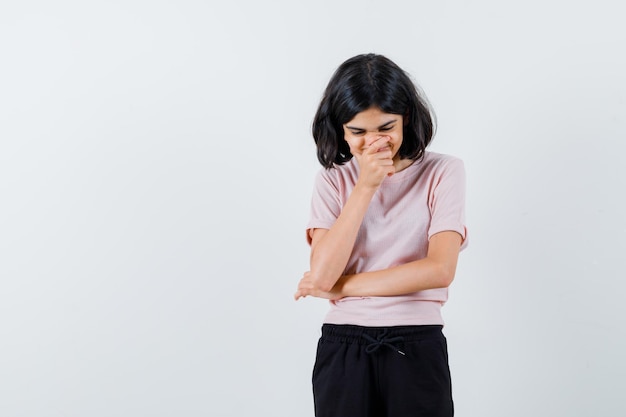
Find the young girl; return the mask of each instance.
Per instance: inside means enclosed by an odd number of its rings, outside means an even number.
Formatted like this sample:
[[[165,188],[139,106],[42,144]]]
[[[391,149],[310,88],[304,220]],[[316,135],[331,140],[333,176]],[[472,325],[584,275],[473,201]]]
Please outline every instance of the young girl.
[[[317,147],[317,156],[323,167],[316,178],[307,233],[311,248],[310,267],[299,282],[295,298],[310,296],[330,299],[330,309],[323,324],[313,374],[315,413],[317,417],[376,417],[453,416],[453,406],[446,340],[442,333],[443,322],[440,310],[447,299],[448,288],[454,277],[459,251],[467,244],[464,214],[465,181],[463,161],[453,157],[426,151],[434,132],[432,113],[425,99],[404,71],[384,56],[369,54],[350,58],[337,69],[325,91],[313,123],[313,134]]]

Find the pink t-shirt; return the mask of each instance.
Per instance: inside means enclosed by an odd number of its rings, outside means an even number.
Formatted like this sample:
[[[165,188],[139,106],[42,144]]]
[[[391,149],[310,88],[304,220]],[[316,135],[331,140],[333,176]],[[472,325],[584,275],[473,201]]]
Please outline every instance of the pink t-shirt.
[[[462,249],[467,245],[465,221],[465,174],[463,162],[455,157],[426,151],[423,159],[384,180],[371,201],[360,228],[353,251],[344,272],[348,274],[386,269],[426,257],[430,236],[443,231],[456,231],[463,237]],[[421,291],[407,295],[388,297],[347,297],[330,303],[330,309],[324,323],[374,326],[442,324],[441,307],[448,299],[448,288]],[[359,165],[353,157],[348,163],[328,170],[322,169],[316,177],[311,206],[311,215],[307,227],[307,238],[311,229],[318,228],[331,229],[355,185],[359,174]]]

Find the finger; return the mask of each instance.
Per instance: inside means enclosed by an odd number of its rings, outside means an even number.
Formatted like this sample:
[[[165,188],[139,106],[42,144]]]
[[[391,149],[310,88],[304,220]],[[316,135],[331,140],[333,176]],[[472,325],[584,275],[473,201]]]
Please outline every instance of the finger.
[[[371,158],[382,161],[386,161],[387,162],[392,160],[392,152],[390,148],[385,148],[377,150],[372,156],[371,154]]]
[[[380,149],[384,149],[388,147],[387,143],[391,140],[388,136],[384,136],[378,138],[372,142],[367,147],[368,151],[374,152],[374,153],[379,151]]]
[[[370,139],[366,145],[366,147],[369,147],[373,145],[377,142],[383,140],[390,140],[390,137],[387,135],[380,135]]]
[[[385,145],[391,140],[388,136],[383,136],[373,141],[367,148],[364,153],[369,154],[375,154],[380,151],[385,150],[389,147]]]
[[[377,166],[387,166],[393,163],[392,157],[393,157],[391,150],[386,150],[382,151],[376,152],[363,158],[364,163],[369,164],[373,164]]]

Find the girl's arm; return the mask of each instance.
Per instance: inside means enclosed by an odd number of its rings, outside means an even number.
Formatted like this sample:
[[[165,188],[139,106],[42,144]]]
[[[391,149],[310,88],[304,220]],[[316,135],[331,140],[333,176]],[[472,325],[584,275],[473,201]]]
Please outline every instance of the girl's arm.
[[[338,297],[355,296],[391,296],[407,294],[424,290],[448,287],[454,279],[462,238],[459,233],[452,231],[445,231],[433,235],[429,242],[427,256],[422,259],[387,269],[383,270],[344,276],[337,283],[333,291]]]
[[[352,192],[333,226],[329,229],[314,229],[311,233],[310,277],[316,287],[323,291],[328,291],[333,288],[344,271],[354,246],[357,234],[372,197],[376,190],[363,187],[357,185]]]
[[[331,289],[320,289],[312,279],[310,273],[305,273],[298,286],[298,291],[295,295],[296,299],[309,295],[317,297],[332,299],[338,299],[349,296],[391,296],[402,295],[429,289],[449,287],[454,278],[459,252],[462,241],[461,235],[453,231],[445,231],[433,235],[429,242],[427,256],[422,259],[387,269],[376,271],[342,276]]]
[[[395,171],[391,157],[391,150],[379,151],[379,148],[389,141],[389,137],[381,137],[376,140],[361,154],[355,154],[360,168],[359,178],[333,226],[329,229],[313,229],[311,239],[310,278],[317,289],[327,292],[333,288],[343,273],[353,249],[358,232],[371,200],[380,185],[386,176],[392,175]]]

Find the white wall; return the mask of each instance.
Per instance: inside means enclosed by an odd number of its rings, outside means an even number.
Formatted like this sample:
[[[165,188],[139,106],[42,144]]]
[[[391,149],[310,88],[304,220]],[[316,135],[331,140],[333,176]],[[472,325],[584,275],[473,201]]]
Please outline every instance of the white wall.
[[[463,157],[468,173],[468,218],[472,243],[463,256],[445,309],[457,416],[618,416],[626,369],[626,318],[623,256],[626,246],[624,141],[626,137],[626,34],[619,2],[497,1],[312,1],[302,5],[292,1],[61,1],[1,2],[0,16],[0,416],[98,417],[103,416],[313,416],[310,377],[325,301],[308,299],[295,303],[291,298],[309,257],[303,234],[313,177],[318,167],[309,130],[315,108],[331,72],[347,57],[369,51],[385,54],[411,73],[426,91],[439,115],[439,131],[431,149]]]

